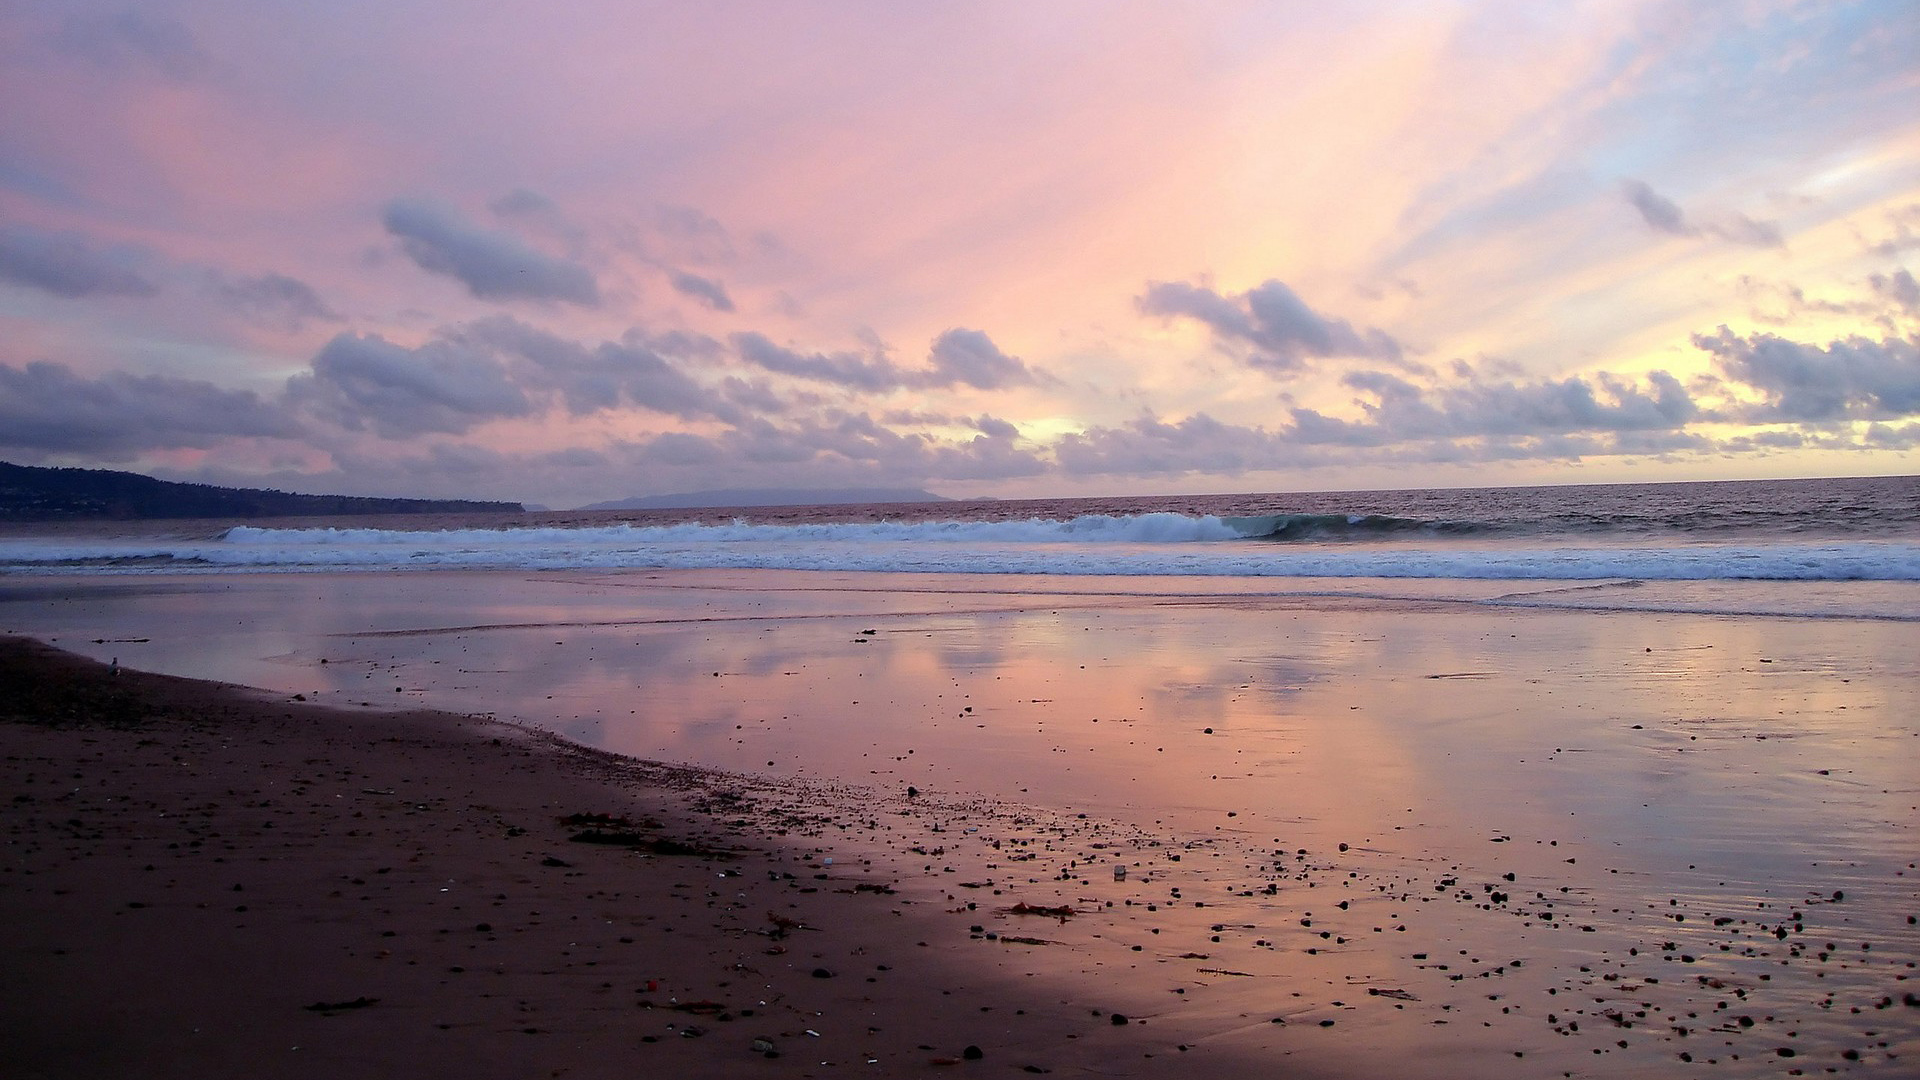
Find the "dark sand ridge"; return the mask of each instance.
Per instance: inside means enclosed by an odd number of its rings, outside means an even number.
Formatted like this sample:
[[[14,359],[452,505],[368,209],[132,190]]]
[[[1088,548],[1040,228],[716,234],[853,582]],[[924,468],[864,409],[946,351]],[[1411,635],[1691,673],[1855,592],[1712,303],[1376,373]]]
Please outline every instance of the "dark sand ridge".
[[[1843,1071],[1897,1076],[1915,1040],[1911,926],[1880,925],[1887,910],[1823,895],[1738,913],[1697,896],[1642,897],[1627,880],[1569,865],[1541,838],[1493,837],[1505,875],[1440,850],[1409,857],[1359,837],[1335,850],[1272,849],[1231,830],[1177,836],[1027,807],[756,778],[629,762],[513,728],[445,715],[334,712],[228,687],[120,673],[17,642],[4,653],[5,725],[7,854],[0,895],[5,954],[0,1063],[6,1075],[631,1075],[928,1073],[976,1044],[985,1056],[952,1070],[1070,1075],[1639,1075],[1686,1067],[1722,1077]],[[637,832],[636,845],[573,842],[581,831]],[[561,822],[575,813],[611,814],[634,824]],[[781,1057],[755,1056],[764,1035]]]

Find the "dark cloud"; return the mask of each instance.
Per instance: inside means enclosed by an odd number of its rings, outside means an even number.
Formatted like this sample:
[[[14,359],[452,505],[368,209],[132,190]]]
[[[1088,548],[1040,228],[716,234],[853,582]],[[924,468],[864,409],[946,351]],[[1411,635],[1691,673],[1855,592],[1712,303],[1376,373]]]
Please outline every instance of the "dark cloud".
[[[0,280],[37,288],[61,297],[74,298],[96,295],[149,296],[158,291],[155,286],[132,267],[137,258],[125,249],[99,249],[77,234],[48,232],[24,226],[0,226]]]
[[[1369,371],[1348,374],[1342,382],[1367,396],[1354,402],[1363,415],[1357,421],[1331,417],[1312,409],[1294,408],[1288,438],[1299,443],[1356,446],[1379,446],[1409,441],[1603,433],[1675,431],[1700,417],[1702,410],[1682,385],[1666,372],[1652,372],[1644,389],[1605,372],[1594,377],[1536,381],[1478,380],[1426,390],[1389,373]]]
[[[1777,223],[1757,220],[1738,213],[1730,213],[1721,220],[1707,223],[1704,230],[1709,234],[1733,243],[1757,247],[1779,247],[1784,245],[1784,239]]]
[[[1761,430],[1749,434],[1731,436],[1721,441],[1719,448],[1726,452],[1741,453],[1799,449],[1807,445],[1809,440],[1803,432],[1794,430]]]
[[[384,437],[398,439],[429,432],[462,433],[488,420],[529,415],[536,407],[510,379],[504,366],[485,351],[439,339],[412,349],[391,343],[376,335],[340,334],[327,343],[311,363],[311,372],[288,381],[289,400],[351,431],[370,427]]]
[[[119,12],[71,15],[64,20],[55,38],[56,45],[68,54],[84,59],[102,68],[117,72],[130,68],[150,70],[175,81],[191,81],[208,73],[214,64],[185,25],[172,18],[130,8]]]
[[[1357,382],[1372,394],[1359,420],[1340,419],[1307,409],[1294,409],[1288,425],[1278,429],[1230,424],[1200,413],[1175,423],[1148,414],[1118,427],[1097,427],[1062,438],[1055,451],[1059,467],[1070,475],[1229,475],[1266,470],[1371,464],[1465,464],[1494,461],[1574,461],[1594,455],[1656,457],[1716,449],[1709,440],[1686,429],[1684,421],[1664,419],[1659,409],[1676,416],[1688,410],[1673,400],[1664,379],[1647,392],[1625,390],[1626,400],[1597,400],[1593,389],[1577,382],[1427,390],[1380,373],[1362,373]],[[1502,405],[1518,405],[1526,416],[1502,419],[1493,412]]]
[[[961,444],[935,444],[929,447],[927,464],[920,474],[931,479],[956,480],[990,480],[1041,475],[1050,471],[1050,465],[1037,455],[1017,447],[1012,436],[989,432]],[[912,473],[902,479],[916,479]]]
[[[630,405],[689,419],[712,418],[733,421],[744,415],[729,399],[686,375],[671,359],[680,356],[713,356],[719,344],[697,335],[673,334],[650,336],[634,330],[617,342],[603,342],[591,348],[509,318],[497,316],[449,332],[452,339],[507,362],[518,385],[527,390],[557,392],[571,414],[580,415]]]
[[[1691,222],[1678,204],[1658,193],[1642,180],[1625,180],[1621,186],[1627,201],[1637,209],[1648,227],[1658,232],[1680,236],[1710,236],[1741,245],[1760,247],[1783,246],[1784,239],[1776,223],[1757,220],[1736,212],[1698,224]]]
[[[32,453],[76,453],[119,462],[145,450],[208,447],[237,436],[295,437],[301,431],[286,410],[249,392],[220,389],[207,382],[160,376],[139,376],[116,372],[96,378],[80,376],[64,365],[38,361],[17,369],[0,363],[0,446]]]
[[[724,463],[727,454],[714,441],[698,434],[670,432],[655,436],[640,448],[639,455],[647,463],[670,467],[706,467]]]
[[[705,212],[690,206],[659,206],[655,212],[655,227],[671,248],[696,263],[709,264],[729,262],[735,257],[736,249],[731,236],[723,224]]]
[[[721,381],[719,388],[727,400],[755,414],[768,415],[786,412],[791,404],[780,397],[765,380],[747,380],[734,376],[729,376]]]
[[[670,282],[675,290],[698,301],[716,311],[731,312],[735,310],[734,303],[720,283],[690,272],[675,271],[670,274]]]
[[[1622,190],[1627,199],[1640,213],[1647,226],[1659,232],[1675,235],[1694,235],[1695,231],[1686,221],[1684,213],[1676,203],[1657,193],[1645,182],[1637,180],[1628,180],[1622,182]]]
[[[420,268],[460,280],[476,298],[488,299],[524,299],[565,301],[590,307],[599,303],[598,287],[592,274],[581,265],[538,252],[516,237],[474,226],[450,208],[422,200],[395,200],[386,207],[382,220],[389,233],[400,239],[403,250]]]
[[[685,419],[742,423],[757,412],[777,413],[788,407],[764,385],[729,377],[716,390],[682,371],[682,364],[707,362],[723,354],[723,345],[703,336],[678,332],[649,335],[635,329],[618,340],[589,345],[564,338],[509,317],[498,316],[446,328],[418,347],[401,346],[374,335],[340,334],[313,359],[310,372],[288,380],[288,400],[303,410],[349,430],[371,429],[391,440],[429,433],[462,433],[491,420],[530,416],[558,406],[576,417],[622,408],[638,408]]]
[[[895,426],[938,427],[958,425],[977,426],[971,418],[954,416],[940,412],[908,408],[894,408],[882,411],[879,415],[882,422]]]
[[[1064,436],[1055,446],[1055,457],[1062,469],[1073,475],[1122,474],[1157,475],[1192,473],[1233,474],[1249,470],[1283,468],[1296,463],[1284,441],[1264,428],[1226,424],[1202,413],[1171,424],[1146,414],[1118,427],[1097,427]]]
[[[1908,423],[1896,428],[1891,425],[1876,423],[1869,426],[1863,441],[1868,445],[1878,449],[1909,450],[1920,448],[1920,423]]]
[[[999,418],[984,414],[969,421],[980,432],[990,438],[1005,439],[1011,440],[1019,437],[1019,430],[1015,424]]]
[[[1119,427],[1099,427],[1065,437],[1055,449],[1059,465],[1070,474],[1221,474],[1337,463],[1416,461],[1426,463],[1538,458],[1571,460],[1587,454],[1662,454],[1707,447],[1706,441],[1684,429],[1706,415],[1682,385],[1665,372],[1655,372],[1639,385],[1612,375],[1540,381],[1483,378],[1468,365],[1466,382],[1428,388],[1388,372],[1369,370],[1348,373],[1342,383],[1362,396],[1353,402],[1361,415],[1350,420],[1305,408],[1291,409],[1287,425],[1277,429],[1229,424],[1200,413],[1175,423],[1147,414]]]
[[[759,332],[736,333],[730,339],[741,358],[768,371],[831,384],[862,392],[885,392],[901,388],[908,383],[908,375],[883,354],[877,353],[867,356],[850,353],[804,353],[778,345]]]
[[[527,215],[550,215],[558,212],[558,207],[552,200],[543,195],[525,188],[520,188],[510,192],[490,203],[488,207],[496,216],[511,217]]]
[[[1208,287],[1181,282],[1152,282],[1135,303],[1144,314],[1193,319],[1207,325],[1219,340],[1252,348],[1246,361],[1253,366],[1278,371],[1298,370],[1313,358],[1365,358],[1400,363],[1404,352],[1396,339],[1376,328],[1357,329],[1345,320],[1326,317],[1312,310],[1284,282],[1270,280],[1238,296],[1221,295]]]
[[[946,330],[934,342],[930,351],[931,373],[919,377],[924,386],[943,386],[961,383],[980,389],[997,389],[1012,385],[1034,383],[1035,377],[1023,362],[1002,352],[984,332],[961,328]]]
[[[756,331],[736,334],[730,339],[741,358],[767,371],[830,384],[863,393],[881,393],[901,389],[940,389],[964,384],[980,389],[997,389],[1012,385],[1036,383],[1044,379],[1018,359],[1002,352],[983,331],[953,328],[940,335],[931,346],[927,369],[903,369],[885,354],[883,343],[869,337],[869,353],[807,353],[781,346]]]
[[[1869,282],[1876,293],[1912,313],[1920,313],[1920,285],[1911,272],[1903,268],[1891,274],[1872,274]]]
[[[341,316],[328,307],[315,291],[304,282],[278,273],[269,273],[252,277],[217,280],[215,288],[220,298],[232,308],[257,321],[296,331],[308,321],[340,322]]]
[[[992,479],[1040,475],[1048,471],[1048,463],[1037,455],[1014,447],[1012,438],[985,434],[960,442],[942,442],[920,433],[900,433],[864,412],[830,411],[781,425],[757,417],[716,435],[661,434],[634,449],[640,462],[650,468],[684,468],[698,471],[684,482],[702,486],[781,483],[809,486],[874,486],[923,483],[931,479]]]
[[[1914,339],[1893,337],[1878,341],[1855,336],[1823,346],[1800,343],[1766,333],[1741,338],[1723,326],[1713,335],[1694,335],[1693,344],[1714,356],[1725,378],[1759,392],[1765,402],[1745,418],[1754,421],[1821,422],[1852,418],[1883,419],[1920,415],[1920,346]]]

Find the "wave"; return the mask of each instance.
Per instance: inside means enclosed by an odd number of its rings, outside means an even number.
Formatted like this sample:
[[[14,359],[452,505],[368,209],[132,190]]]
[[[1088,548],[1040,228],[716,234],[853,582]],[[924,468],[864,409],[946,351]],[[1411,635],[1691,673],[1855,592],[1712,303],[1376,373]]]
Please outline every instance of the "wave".
[[[955,520],[781,523],[757,523],[738,518],[724,524],[628,525],[415,531],[340,528],[280,529],[238,526],[223,534],[227,543],[346,545],[380,543],[480,544],[522,547],[556,542],[594,544],[793,542],[831,542],[948,543],[960,541],[1023,543],[1181,543],[1245,539],[1258,536],[1270,518],[1223,518],[1218,516],[1159,512],[1130,515],[1088,514],[1065,519]]]
[[[1224,518],[1223,522],[1245,537],[1277,541],[1351,540],[1396,538],[1411,535],[1447,536],[1470,536],[1499,531],[1495,527],[1472,522],[1450,521],[1432,521],[1377,514],[1283,514]]]
[[[253,545],[463,544],[521,547],[559,542],[597,544],[792,542],[872,542],[911,543],[996,542],[1027,544],[1068,543],[1202,543],[1241,540],[1301,541],[1382,538],[1411,535],[1462,536],[1485,531],[1483,526],[1460,522],[1432,522],[1375,514],[1292,514],[1241,516],[1157,512],[1128,515],[1090,514],[1061,519],[951,520],[858,522],[758,523],[739,518],[725,524],[617,525],[590,527],[545,527],[419,531],[344,528],[274,529],[239,525],[223,535],[227,543]]]
[[[216,538],[37,539],[0,541],[0,570],[16,573],[120,573],[443,568],[534,570],[603,569],[774,569],[852,572],[1144,576],[1556,580],[1920,581],[1920,542],[1866,540],[1817,542],[1577,544],[1482,536],[1403,518],[1333,515],[1242,517],[1155,513],[1024,520],[774,524],[752,523],[400,530],[369,528],[231,528]]]

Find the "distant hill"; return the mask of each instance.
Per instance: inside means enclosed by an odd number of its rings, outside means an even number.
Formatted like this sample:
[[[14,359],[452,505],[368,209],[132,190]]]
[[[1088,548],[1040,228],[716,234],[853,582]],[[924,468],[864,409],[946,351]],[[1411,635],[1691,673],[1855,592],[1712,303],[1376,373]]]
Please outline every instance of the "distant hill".
[[[583,510],[621,510],[860,504],[865,503],[902,503],[951,501],[919,489],[873,488],[845,488],[838,489],[723,489],[633,498],[597,503],[577,508]]]
[[[520,512],[523,507],[518,503],[453,500],[399,499],[297,494],[273,490],[231,488],[165,481],[139,474],[118,471],[23,466],[0,462],[0,520],[25,521],[84,519],[134,519],[307,516],[491,512]]]

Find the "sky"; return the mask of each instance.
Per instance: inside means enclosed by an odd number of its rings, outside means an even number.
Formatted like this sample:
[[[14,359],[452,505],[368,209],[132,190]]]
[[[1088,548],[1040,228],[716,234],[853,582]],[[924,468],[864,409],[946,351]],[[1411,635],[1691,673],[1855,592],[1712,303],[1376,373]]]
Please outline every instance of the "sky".
[[[503,499],[553,506],[715,488],[914,487],[956,497],[1022,497],[1920,473],[1920,5],[1878,2],[1440,2],[645,2],[9,0],[0,24],[0,460],[134,470],[177,480],[355,494]]]

